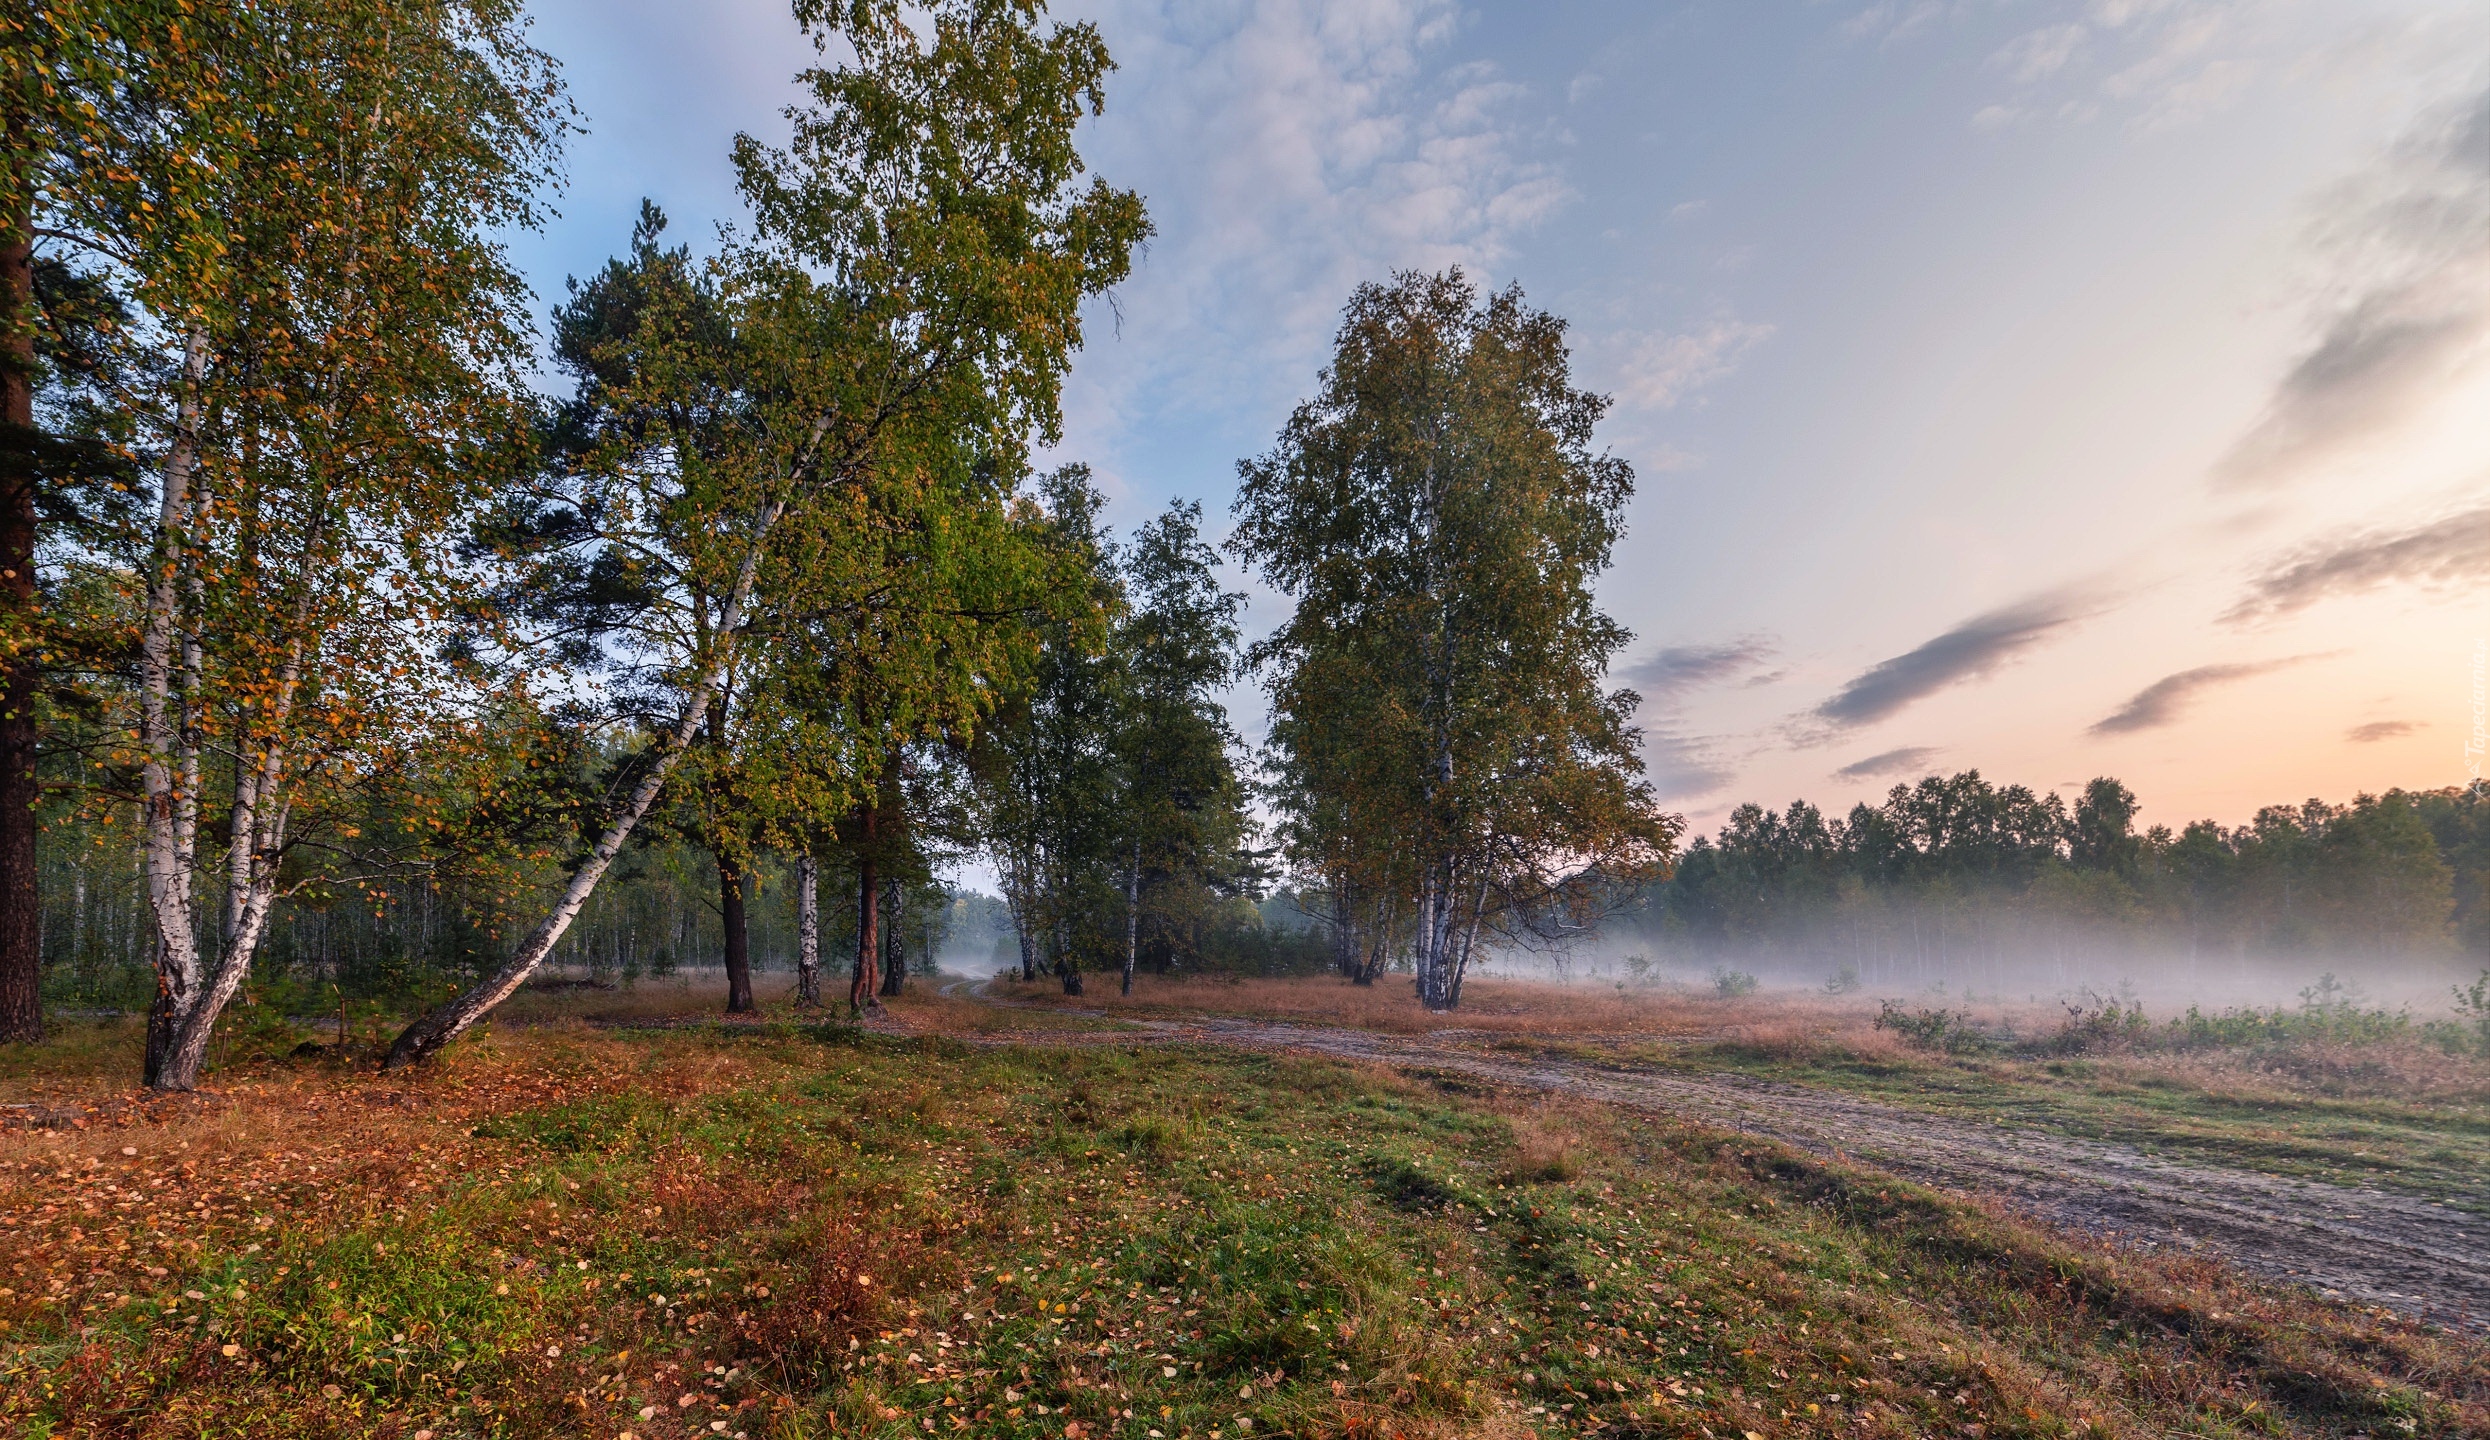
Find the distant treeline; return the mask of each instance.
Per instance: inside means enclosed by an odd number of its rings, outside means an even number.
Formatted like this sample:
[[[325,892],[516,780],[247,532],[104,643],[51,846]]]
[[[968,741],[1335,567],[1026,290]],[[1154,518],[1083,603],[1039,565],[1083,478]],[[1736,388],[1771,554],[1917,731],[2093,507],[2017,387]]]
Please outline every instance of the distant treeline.
[[[1711,954],[1772,954],[1849,969],[1866,981],[1943,975],[2010,959],[2078,958],[2087,950],[2259,958],[2490,954],[2490,784],[2267,807],[2236,828],[2207,820],[2137,829],[2138,798],[2117,779],[2094,779],[2073,805],[2017,784],[1999,787],[1972,771],[1895,786],[1880,805],[1860,804],[1838,819],[1801,800],[1780,811],[1742,804],[1715,836],[1694,839],[1668,878],[1649,887],[1637,925],[1659,947]]]

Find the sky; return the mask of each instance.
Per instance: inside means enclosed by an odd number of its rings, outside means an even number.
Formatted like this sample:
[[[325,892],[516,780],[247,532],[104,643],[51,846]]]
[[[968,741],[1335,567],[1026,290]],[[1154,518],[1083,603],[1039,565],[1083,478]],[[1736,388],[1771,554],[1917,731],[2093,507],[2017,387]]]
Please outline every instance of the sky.
[[[2142,796],[2144,823],[2242,822],[2265,804],[2464,783],[2481,773],[2482,699],[2490,662],[2490,6],[2421,0],[1719,0],[1715,3],[1458,3],[1454,0],[1077,0],[1053,13],[1096,23],[1120,67],[1081,143],[1094,171],[1145,196],[1157,231],[1128,282],[1089,311],[1054,460],[1091,463],[1127,531],[1175,498],[1199,499],[1222,532],[1239,459],[1265,452],[1326,361],[1341,308],[1358,283],[1455,265],[1568,320],[1576,382],[1614,398],[1598,442],[1634,466],[1639,488],[1599,599],[1636,637],[1612,673],[1640,693],[1649,779],[1701,831],[1743,800],[1843,808],[1928,772],[1965,769],[2062,793],[2114,774]],[[625,246],[640,198],[655,198],[695,243],[740,214],[725,154],[736,132],[775,139],[811,46],[773,0],[537,0],[536,41],[563,61],[581,118],[556,219],[512,248],[545,299]],[[1286,600],[1235,572],[1256,632],[1285,615]],[[1258,695],[1231,696],[1240,731],[1260,738]]]

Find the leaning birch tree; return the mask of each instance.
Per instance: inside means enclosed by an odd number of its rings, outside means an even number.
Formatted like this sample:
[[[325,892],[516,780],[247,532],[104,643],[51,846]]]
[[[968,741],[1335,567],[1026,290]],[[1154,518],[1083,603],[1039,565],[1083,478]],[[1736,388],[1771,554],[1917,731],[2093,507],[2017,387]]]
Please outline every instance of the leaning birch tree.
[[[599,578],[628,617],[640,675],[669,700],[604,824],[538,926],[500,968],[399,1035],[386,1062],[392,1069],[427,1059],[515,991],[552,950],[692,746],[717,694],[749,663],[756,618],[801,613],[844,564],[838,516],[865,503],[876,468],[927,435],[974,434],[989,455],[1023,456],[1032,439],[1056,437],[1060,378],[1079,343],[1081,302],[1121,280],[1147,227],[1139,197],[1084,175],[1073,131],[1102,105],[1109,55],[1092,25],[1044,25],[1036,0],[953,0],[923,8],[884,0],[797,0],[796,13],[825,53],[836,36],[854,58],[803,72],[809,102],[790,111],[793,138],[783,151],[740,135],[733,156],[751,224],[689,287],[713,286],[718,324],[694,325],[679,309],[658,314],[574,368],[608,430],[592,462],[562,470],[519,507],[518,529],[564,542],[571,572]]]

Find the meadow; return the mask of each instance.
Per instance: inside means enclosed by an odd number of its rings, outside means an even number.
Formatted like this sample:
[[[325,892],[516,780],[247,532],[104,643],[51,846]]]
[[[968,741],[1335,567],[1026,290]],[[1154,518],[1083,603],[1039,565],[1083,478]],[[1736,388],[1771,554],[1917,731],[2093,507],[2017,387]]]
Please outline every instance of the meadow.
[[[0,1071],[0,1267],[0,1428],[37,1435],[766,1437],[947,1434],[1221,1440],[1258,1436],[2463,1435],[2490,1432],[2490,1356],[2477,1340],[2254,1280],[2207,1259],[2136,1252],[2036,1227],[2003,1210],[1677,1118],[1395,1068],[1167,1041],[1106,1020],[929,993],[901,999],[882,1029],[815,1023],[773,1002],[755,1023],[715,1023],[705,989],[540,992],[424,1072],[378,1075],[365,1037],[228,1065],[199,1096],[146,1098],[129,1087],[129,1022],[80,1022]],[[1476,1019],[1509,1044],[1565,1044],[1521,996],[1483,996]],[[1228,993],[1276,1009],[1291,991]]]
[[[2090,1139],[2110,1139],[2179,1158],[2283,1176],[2380,1186],[2490,1214],[2490,1039],[2393,1011],[2331,1005],[2150,1012],[2109,1001],[2028,1004],[1910,1001],[1781,990],[1724,995],[1700,990],[1497,982],[1474,983],[1456,1015],[1434,1016],[1410,1003],[1405,985],[1348,986],[1325,980],[1166,981],[1144,975],[1131,998],[1094,986],[1090,996],[1067,1001],[1051,983],[991,982],[989,992],[1018,1006],[1165,1022],[1208,1015],[1287,1024],[1349,1026],[1385,1035],[1441,1039],[1505,1054],[1557,1057],[1691,1075],[1733,1075],[1861,1096],[1881,1103]]]

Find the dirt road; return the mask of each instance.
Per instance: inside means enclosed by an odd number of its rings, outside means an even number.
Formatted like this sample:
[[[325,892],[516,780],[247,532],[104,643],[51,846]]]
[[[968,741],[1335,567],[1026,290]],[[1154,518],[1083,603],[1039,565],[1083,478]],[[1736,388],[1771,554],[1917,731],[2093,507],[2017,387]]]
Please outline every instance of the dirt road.
[[[1142,1021],[1126,1032],[1086,1032],[1084,1041],[1198,1043],[1317,1054],[1454,1073],[1514,1088],[1559,1092],[1666,1113],[1774,1140],[1817,1155],[1842,1157],[1944,1188],[1996,1196],[2058,1225],[2135,1244],[2181,1248],[2219,1256],[2247,1271],[2470,1331],[2490,1330],[2490,1220],[2393,1192],[2279,1178],[2230,1168],[2175,1163],[2129,1147],[2026,1130],[1980,1125],[1817,1090],[1726,1075],[1688,1076],[1571,1061],[1509,1058],[1443,1038],[1401,1037],[1357,1030],[1208,1017],[1190,1022]],[[1069,1035],[1032,1030],[994,1039],[1061,1044]]]

